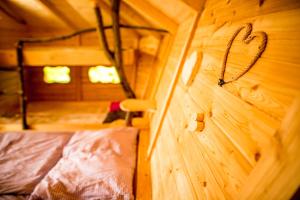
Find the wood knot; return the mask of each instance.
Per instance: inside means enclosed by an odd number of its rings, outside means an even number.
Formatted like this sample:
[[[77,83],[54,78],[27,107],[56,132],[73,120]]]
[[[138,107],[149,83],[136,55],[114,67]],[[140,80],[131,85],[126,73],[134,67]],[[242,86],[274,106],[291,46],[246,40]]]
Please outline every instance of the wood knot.
[[[256,84],[252,86],[251,89],[252,90],[256,90],[260,87],[258,86],[260,85]]]
[[[261,155],[260,152],[256,152],[254,156],[256,162],[260,159]]]
[[[203,183],[203,187],[206,187],[207,186],[207,182],[205,180]]]
[[[260,7],[264,4],[264,0],[259,0],[259,7]]]

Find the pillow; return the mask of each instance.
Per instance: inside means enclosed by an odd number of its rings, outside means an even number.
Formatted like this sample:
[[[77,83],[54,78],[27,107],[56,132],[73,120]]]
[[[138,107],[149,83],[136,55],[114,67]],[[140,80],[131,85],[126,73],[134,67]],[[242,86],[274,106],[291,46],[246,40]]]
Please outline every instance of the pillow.
[[[133,199],[132,188],[136,157],[136,145],[137,129],[128,127],[122,128],[114,128],[97,131],[81,131],[76,133],[71,139],[64,149],[63,156],[55,166],[36,187],[30,198],[31,199],[119,199],[124,199],[126,200]]]
[[[18,132],[8,132],[6,133],[0,133],[0,194],[7,194],[11,193],[22,194],[30,194],[38,183],[57,162],[62,155],[64,145],[68,142],[71,137],[71,134],[63,133],[38,133],[28,132],[24,133]]]

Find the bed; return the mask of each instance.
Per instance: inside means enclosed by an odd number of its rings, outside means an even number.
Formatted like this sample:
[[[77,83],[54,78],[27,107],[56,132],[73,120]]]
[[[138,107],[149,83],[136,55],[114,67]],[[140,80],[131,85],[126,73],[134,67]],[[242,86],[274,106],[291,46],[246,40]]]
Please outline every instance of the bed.
[[[8,132],[0,134],[0,199],[28,199],[32,200],[45,199],[123,199],[127,200],[134,199],[133,181],[136,167],[137,151],[137,143],[138,129],[131,127],[122,127],[118,128],[111,128],[95,131],[59,132],[33,132],[29,131],[21,132]]]

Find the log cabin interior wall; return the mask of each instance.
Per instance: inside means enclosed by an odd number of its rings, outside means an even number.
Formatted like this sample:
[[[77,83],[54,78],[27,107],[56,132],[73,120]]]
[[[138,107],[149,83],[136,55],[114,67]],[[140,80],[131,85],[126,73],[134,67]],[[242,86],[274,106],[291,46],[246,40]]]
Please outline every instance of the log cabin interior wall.
[[[299,53],[300,9],[299,1],[265,1],[207,0],[200,18],[194,35],[189,33],[193,23],[189,19],[181,23],[175,37],[173,46],[158,89],[155,98],[158,104],[158,111],[152,118],[151,128],[152,136],[152,143],[160,122],[159,136],[151,158],[152,191],[153,199],[288,199],[298,187],[299,175],[294,177],[288,176],[282,179],[281,183],[274,181],[279,171],[270,172],[271,167],[284,171],[288,171],[287,167],[282,167],[284,157],[291,159],[284,151],[288,151],[290,145],[284,144],[280,129],[283,120],[288,113],[299,92]],[[246,23],[252,23],[254,31],[265,31],[268,36],[268,42],[266,50],[251,70],[240,79],[222,87],[218,86],[218,81],[223,59],[228,42],[236,30]],[[193,38],[187,53],[188,57],[195,51],[201,52],[203,56],[201,65],[192,84],[188,87],[184,85],[179,75],[170,103],[166,101],[167,92],[172,86],[171,84],[176,75],[176,67],[182,67],[180,63],[181,55],[186,47],[189,37]],[[229,55],[225,78],[229,79],[244,68],[251,60],[257,51],[260,38],[247,45],[240,43],[243,34],[239,34],[233,45]],[[205,129],[201,132],[190,132],[187,128],[193,113],[204,113]],[[299,145],[299,138],[295,132],[293,144]],[[166,105],[167,110],[164,118],[160,118]],[[294,153],[300,151],[294,149]]]
[[[164,4],[159,0],[123,0],[121,7],[121,21],[126,23],[164,28],[170,32],[163,35],[136,30],[122,30],[122,39],[130,83],[134,89],[138,98],[153,99],[157,102],[157,113],[149,114],[150,122],[150,145],[148,149],[148,158],[150,162],[152,187],[152,199],[288,199],[296,190],[300,181],[299,173],[296,173],[300,166],[298,159],[300,142],[299,135],[299,115],[300,39],[300,2],[296,0],[277,1],[265,0],[164,0]],[[11,66],[16,64],[15,43],[20,37],[31,37],[52,36],[64,34],[96,24],[92,9],[92,1],[70,0],[59,0],[47,1],[27,0],[27,4],[36,4],[33,8],[17,0],[12,0],[11,9],[18,13],[13,19],[0,11],[0,66]],[[29,45],[24,49],[29,59],[25,60],[33,72],[43,65],[69,65],[80,80],[69,85],[71,89],[69,94],[64,89],[63,94],[72,100],[119,100],[125,97],[120,87],[115,85],[98,85],[97,87],[104,98],[94,93],[95,89],[87,80],[86,67],[102,63],[110,65],[99,45],[98,33],[87,33],[68,40],[39,45]],[[236,30],[247,23],[252,23],[253,32],[263,31],[269,36],[266,49],[250,71],[238,80],[220,87],[218,81],[228,42]],[[234,41],[228,57],[225,80],[229,80],[242,71],[255,55],[261,40],[260,36],[247,45],[241,43],[244,29]],[[200,65],[191,84],[185,86],[181,77],[185,61],[195,52],[199,52],[202,58]],[[18,75],[14,72],[0,72],[0,90],[5,89],[16,92],[18,86]],[[204,131],[188,131],[192,116],[196,113],[204,114]],[[33,99],[40,100],[45,87],[35,84],[35,79],[30,79],[27,88]],[[14,95],[0,97],[1,114],[17,104],[18,98]],[[111,25],[109,1],[97,1],[104,10],[105,24]],[[61,93],[54,94],[50,92],[44,96],[58,97],[65,100]],[[113,47],[112,32],[108,30],[109,46]],[[140,192],[137,199],[147,199],[147,193]],[[67,11],[71,15],[63,15],[61,10]],[[146,149],[147,141],[143,141],[143,149]],[[79,15],[74,10],[80,10]],[[76,19],[71,21],[70,16]],[[144,188],[149,192],[149,187]]]
[[[99,47],[99,35],[94,31],[93,33],[88,33],[66,40],[41,44],[32,44],[26,45],[25,52],[31,52],[26,63],[31,66],[27,70],[29,75],[26,88],[29,96],[29,101],[38,100],[63,100],[67,101],[82,100],[120,100],[126,98],[120,85],[106,84],[92,84],[87,79],[87,66],[93,66],[99,64],[109,65],[110,64],[105,57],[103,52]],[[67,34],[75,30],[91,27],[96,21],[93,11],[93,2],[69,1],[58,1],[52,2],[31,0],[24,3],[20,1],[2,2],[1,7],[10,9],[8,11],[14,11],[13,18],[5,13],[1,12],[0,39],[1,66],[11,66],[16,65],[15,45],[18,39],[25,38],[48,37]],[[142,97],[146,92],[148,81],[148,73],[152,70],[151,66],[155,59],[161,35],[155,32],[140,31],[121,29],[123,50],[130,52],[130,56],[124,54],[125,69],[131,85],[136,91],[137,97]],[[53,85],[45,84],[42,79],[41,67],[48,65],[66,65],[71,66],[71,74],[74,80],[71,84],[65,85]],[[125,10],[133,15],[133,19],[122,13],[122,17],[121,22],[136,25],[140,23],[145,26],[150,25],[148,21],[135,12],[129,6],[122,2],[122,11]],[[17,83],[18,79],[17,73],[13,72],[9,74],[15,74],[13,82],[10,75],[10,81],[2,81],[1,88],[11,89],[11,91],[16,91],[18,87]],[[108,2],[103,1],[99,2],[102,7],[106,25],[111,25],[110,10]],[[18,102],[16,97],[14,95],[7,97],[0,97],[3,104],[8,106],[8,102],[13,102],[10,107],[15,106]],[[110,49],[113,48],[113,35],[111,30],[106,30]],[[0,73],[7,79],[9,73]],[[81,14],[79,14],[73,9],[79,9]]]

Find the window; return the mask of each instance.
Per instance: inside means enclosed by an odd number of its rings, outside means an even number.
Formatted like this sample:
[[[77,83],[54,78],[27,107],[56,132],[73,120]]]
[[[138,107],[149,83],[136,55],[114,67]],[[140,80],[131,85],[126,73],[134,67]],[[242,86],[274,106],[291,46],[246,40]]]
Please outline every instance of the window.
[[[93,83],[109,83],[118,84],[120,83],[120,79],[117,72],[116,68],[113,66],[109,67],[103,66],[97,66],[93,67],[90,67],[88,71],[89,80]]]
[[[66,66],[58,66],[54,67],[46,66],[43,68],[44,78],[44,82],[50,84],[57,83],[61,84],[65,84],[70,83],[71,79],[70,74],[70,68]]]

